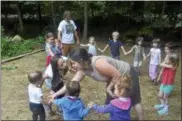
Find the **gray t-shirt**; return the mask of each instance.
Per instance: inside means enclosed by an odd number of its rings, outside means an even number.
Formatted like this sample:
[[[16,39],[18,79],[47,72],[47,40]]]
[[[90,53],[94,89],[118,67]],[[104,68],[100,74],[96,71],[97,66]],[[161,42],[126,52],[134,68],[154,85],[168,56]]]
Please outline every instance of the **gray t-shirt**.
[[[140,62],[141,60],[142,62],[144,50],[144,47],[142,47],[135,45],[134,48],[134,61]]]

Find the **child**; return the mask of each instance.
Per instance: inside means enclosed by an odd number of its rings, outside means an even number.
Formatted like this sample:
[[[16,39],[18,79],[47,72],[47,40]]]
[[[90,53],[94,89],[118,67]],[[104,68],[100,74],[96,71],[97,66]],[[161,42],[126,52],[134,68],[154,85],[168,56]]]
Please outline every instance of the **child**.
[[[109,42],[102,51],[101,49],[101,52],[103,52],[109,47],[110,47],[111,55],[113,58],[120,60],[120,47],[122,49],[125,54],[125,52],[124,48],[121,42],[119,41],[118,40],[119,36],[119,32],[116,31],[112,33],[113,40],[109,40]]]
[[[86,44],[80,44],[81,47],[88,47],[88,53],[91,54],[93,55],[91,56],[96,56],[97,54],[97,49],[100,50],[100,48],[98,48],[96,44],[95,39],[92,35],[90,38],[89,36],[89,43],[85,45]]]
[[[60,107],[63,111],[63,116],[64,120],[83,120],[83,119],[89,112],[91,107],[85,108],[85,107],[82,100],[79,97],[80,91],[80,87],[79,82],[73,81],[71,81],[66,84],[66,85],[68,96],[66,96],[60,99],[56,99],[53,101],[53,105],[54,104]]]
[[[56,37],[55,40],[55,46],[54,55],[58,57],[61,57],[62,55],[61,43],[60,42]]]
[[[136,41],[137,44],[132,47],[130,51],[126,52],[125,55],[129,54],[134,51],[134,60],[133,64],[135,68],[139,75],[140,75],[140,71],[142,64],[142,60],[145,59],[144,47],[142,47],[143,41],[143,37],[138,37],[137,36]]]
[[[110,104],[102,106],[99,106],[96,104],[93,105],[93,109],[98,113],[110,113],[110,120],[131,120],[130,115],[131,103],[131,99],[129,97],[131,88],[129,87],[131,87],[131,83],[129,77],[125,76],[123,77],[116,78],[118,83],[115,84],[115,89],[114,91],[115,95],[119,98],[113,99],[110,103]],[[90,103],[89,105],[91,105]]]
[[[164,62],[159,65],[162,67],[163,67],[162,76],[162,82],[160,88],[159,94],[159,98],[161,102],[161,104],[158,104],[153,107],[159,111],[156,112],[160,115],[167,115],[168,113],[168,97],[169,95],[172,91],[174,87],[173,85],[174,83],[174,79],[176,71],[178,64],[179,59],[176,53],[173,53],[168,56],[168,62],[166,63]]]
[[[49,64],[51,59],[54,55],[54,50],[53,50],[55,46],[54,43],[54,34],[50,32],[48,33],[47,33],[45,37],[46,41],[46,47],[45,48],[47,56],[46,57],[46,68]]]
[[[168,42],[165,46],[164,50],[166,54],[165,58],[163,62],[167,63],[168,61],[168,57],[172,52],[173,54],[174,49],[173,44],[172,42]],[[163,69],[164,68],[162,68],[159,74],[157,81],[157,83],[159,83]]]
[[[151,48],[149,53],[145,59],[149,56],[151,56],[150,59],[149,72],[149,76],[151,81],[157,84],[157,76],[158,66],[161,62],[161,51],[159,47],[159,44],[160,40],[158,39],[154,39],[153,42],[153,47]]]
[[[30,110],[31,110],[33,114],[32,116],[33,120],[37,121],[38,120],[38,116],[39,116],[39,120],[43,120],[44,121],[45,119],[45,111],[42,103],[46,104],[46,102],[44,101],[42,92],[41,87],[43,82],[42,77],[42,73],[37,71],[35,72],[33,72],[28,75],[28,77],[30,84],[28,85],[29,101],[30,101],[29,104]]]

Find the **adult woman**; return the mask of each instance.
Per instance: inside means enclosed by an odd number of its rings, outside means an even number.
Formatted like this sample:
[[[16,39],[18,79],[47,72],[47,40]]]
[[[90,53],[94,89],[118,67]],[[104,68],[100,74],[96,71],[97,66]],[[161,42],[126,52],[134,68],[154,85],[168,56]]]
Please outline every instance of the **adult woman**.
[[[63,70],[63,72],[64,72],[67,66],[66,65],[66,58],[64,57],[59,58],[55,57],[52,58],[50,63],[46,69],[45,73],[44,73],[43,77],[47,86],[47,87],[51,89],[51,94],[53,94],[59,90],[64,86],[63,80],[62,76],[64,76],[60,74],[59,70]],[[44,105],[45,110],[46,112],[46,116],[49,120],[50,117],[49,116],[52,111],[51,105]],[[62,98],[64,95],[64,93],[58,96],[56,97],[58,98]]]
[[[69,20],[71,19],[71,15],[70,11],[65,11],[63,16],[64,18],[65,19],[61,21],[58,27],[58,41],[59,39],[62,45],[63,51],[63,56],[67,56],[69,52],[70,52],[73,47],[74,42],[75,44],[74,36],[76,37],[77,43],[78,45],[80,42],[79,37],[78,37],[76,29],[77,29],[77,28],[73,20]]]
[[[139,120],[143,120],[143,112],[142,107],[140,103],[141,99],[140,94],[140,89],[138,80],[138,76],[134,68],[135,67],[130,66],[127,62],[121,61],[105,56],[96,56],[90,57],[85,49],[76,49],[72,51],[69,56],[71,60],[71,66],[76,72],[75,76],[73,77],[72,81],[81,81],[85,76],[86,75],[94,79],[95,80],[100,81],[107,82],[107,93],[106,104],[107,104],[116,96],[113,94],[113,90],[114,84],[117,82],[112,82],[111,80],[116,77],[126,74],[131,75],[132,85],[132,94],[131,96],[132,104],[134,107],[136,111],[139,118]],[[65,92],[66,90],[65,85],[64,88],[63,88],[54,94],[53,93],[52,98],[54,98],[59,95]]]

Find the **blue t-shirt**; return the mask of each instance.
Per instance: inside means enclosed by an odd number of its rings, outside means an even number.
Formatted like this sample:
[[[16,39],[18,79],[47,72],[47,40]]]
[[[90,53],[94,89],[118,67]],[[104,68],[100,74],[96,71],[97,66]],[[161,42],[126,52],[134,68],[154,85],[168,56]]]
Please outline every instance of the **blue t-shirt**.
[[[119,41],[114,42],[113,40],[109,40],[108,46],[109,45],[110,46],[111,54],[111,55],[115,57],[116,56],[120,56],[120,48],[124,45]]]

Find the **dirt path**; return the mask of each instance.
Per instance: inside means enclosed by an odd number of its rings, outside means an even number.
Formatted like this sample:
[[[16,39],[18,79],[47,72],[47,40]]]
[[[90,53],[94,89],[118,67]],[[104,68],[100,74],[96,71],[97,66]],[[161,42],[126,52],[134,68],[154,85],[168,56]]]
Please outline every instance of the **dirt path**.
[[[9,119],[18,120],[31,120],[31,112],[29,111],[28,102],[27,88],[28,82],[27,77],[27,73],[37,70],[43,69],[45,61],[45,54],[42,52],[34,55],[28,56],[24,58],[4,64],[3,66],[17,66],[17,69],[11,70],[2,70],[2,76],[1,87],[2,89],[1,94],[2,120],[11,120]],[[142,99],[142,103],[144,107],[145,115],[145,119],[154,120],[164,120],[162,119],[171,120],[181,120],[181,62],[177,72],[176,77],[175,88],[172,94],[169,99],[169,105],[170,103],[169,111],[169,115],[162,117],[158,116],[156,112],[153,110],[153,106],[158,103],[157,94],[159,86],[153,86],[149,80],[147,75],[148,69],[148,62],[145,62],[142,70],[144,75],[140,79],[140,83]],[[105,99],[105,84],[94,81],[89,78],[85,78],[81,83],[82,91],[81,90],[81,96],[87,104],[90,100],[100,104],[103,104]],[[92,112],[86,119],[98,120],[98,119],[102,120],[107,119],[107,115],[99,115]],[[131,63],[132,56],[131,55],[124,57],[122,55],[123,60],[127,61]],[[53,116],[52,120],[53,119],[59,119],[59,116]],[[135,119],[135,115],[132,110],[132,118]],[[46,88],[43,86],[43,88],[46,93]],[[70,78],[70,75],[66,76]]]

